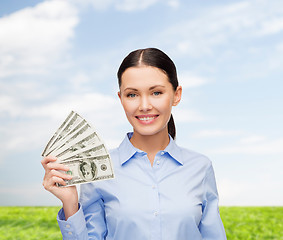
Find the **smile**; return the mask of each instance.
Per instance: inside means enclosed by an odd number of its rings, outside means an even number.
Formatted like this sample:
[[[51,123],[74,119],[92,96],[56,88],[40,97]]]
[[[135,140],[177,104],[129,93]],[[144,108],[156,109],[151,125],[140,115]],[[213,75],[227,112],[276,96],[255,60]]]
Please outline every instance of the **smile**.
[[[157,115],[153,115],[155,116],[136,116],[137,119],[144,122],[151,122],[159,116]]]

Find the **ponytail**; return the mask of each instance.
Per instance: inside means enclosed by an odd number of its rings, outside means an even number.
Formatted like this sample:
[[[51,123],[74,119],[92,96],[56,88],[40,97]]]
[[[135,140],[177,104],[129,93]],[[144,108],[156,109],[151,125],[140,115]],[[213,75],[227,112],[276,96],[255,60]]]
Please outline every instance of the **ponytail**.
[[[167,123],[168,128],[168,132],[173,139],[175,140],[176,132],[176,130],[174,120],[172,114],[171,114],[168,124]]]

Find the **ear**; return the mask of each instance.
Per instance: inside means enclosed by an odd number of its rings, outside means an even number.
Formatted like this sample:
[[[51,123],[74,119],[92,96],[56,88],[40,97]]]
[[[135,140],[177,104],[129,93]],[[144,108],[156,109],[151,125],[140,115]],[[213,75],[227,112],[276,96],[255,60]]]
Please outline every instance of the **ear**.
[[[121,102],[121,94],[119,90],[117,93],[117,94]]]
[[[177,106],[181,100],[182,92],[182,87],[180,86],[178,86],[174,94],[174,97],[173,106]]]

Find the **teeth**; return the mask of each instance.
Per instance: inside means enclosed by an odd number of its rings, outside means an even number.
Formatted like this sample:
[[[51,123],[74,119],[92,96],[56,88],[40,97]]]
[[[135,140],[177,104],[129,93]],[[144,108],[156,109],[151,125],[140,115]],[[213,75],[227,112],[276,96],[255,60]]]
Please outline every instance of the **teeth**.
[[[156,117],[142,117],[140,118],[139,119],[139,120],[144,121],[146,121],[154,119]]]

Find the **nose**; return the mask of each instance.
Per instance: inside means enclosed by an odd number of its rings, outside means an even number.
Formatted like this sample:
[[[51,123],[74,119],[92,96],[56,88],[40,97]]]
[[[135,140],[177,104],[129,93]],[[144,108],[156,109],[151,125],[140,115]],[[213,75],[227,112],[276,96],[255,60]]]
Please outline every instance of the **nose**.
[[[147,96],[144,96],[140,98],[140,101],[139,110],[144,112],[148,111],[152,109],[152,106],[150,100]]]

